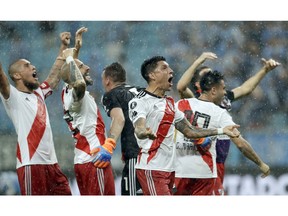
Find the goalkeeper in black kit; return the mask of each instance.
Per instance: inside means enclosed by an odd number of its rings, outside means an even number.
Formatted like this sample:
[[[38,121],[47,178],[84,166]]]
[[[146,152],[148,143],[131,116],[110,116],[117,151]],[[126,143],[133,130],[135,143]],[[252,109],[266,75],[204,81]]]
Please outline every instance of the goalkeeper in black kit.
[[[129,118],[128,113],[128,102],[137,94],[141,87],[137,87],[131,86],[126,84],[126,71],[119,62],[115,62],[105,67],[102,73],[102,83],[105,90],[105,93],[102,98],[102,104],[107,114],[111,119],[110,129],[108,133],[108,137],[113,139],[117,142],[118,139],[121,135],[121,144],[122,160],[125,164],[122,172],[121,185],[121,195],[142,195],[142,191],[139,183],[137,179],[135,169],[134,167],[136,162],[139,149],[137,142],[134,135],[134,128]]]

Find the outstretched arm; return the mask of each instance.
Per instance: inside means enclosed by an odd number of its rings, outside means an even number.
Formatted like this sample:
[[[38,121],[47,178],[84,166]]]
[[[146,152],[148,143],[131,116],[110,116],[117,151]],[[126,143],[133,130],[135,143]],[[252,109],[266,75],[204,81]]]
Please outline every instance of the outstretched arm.
[[[206,59],[217,59],[217,55],[211,52],[203,52],[200,57],[197,58],[192,64],[184,73],[180,79],[177,84],[177,88],[179,95],[181,99],[186,98],[190,98],[194,97],[194,95],[192,91],[188,87],[188,86],[192,79],[194,75],[196,70],[200,65],[204,63]]]
[[[269,175],[270,173],[270,169],[268,165],[264,163],[260,157],[257,154],[247,140],[246,140],[241,136],[237,137],[239,138],[231,138],[231,139],[244,156],[256,164],[260,169],[262,173],[262,176],[263,178]]]
[[[78,58],[80,50],[80,49],[82,46],[82,36],[83,32],[87,32],[88,30],[89,29],[85,27],[81,27],[81,28],[77,30],[75,37],[75,46],[76,50],[74,56],[74,58]]]
[[[241,127],[239,125],[235,125],[227,126],[223,128],[213,129],[200,128],[196,128],[196,127],[191,125],[189,121],[185,118],[183,118],[183,119],[175,124],[176,129],[178,130],[186,136],[186,137],[194,139],[217,135],[225,134],[231,137],[237,137],[241,134],[240,133],[238,130],[234,130],[239,127]]]
[[[10,95],[10,84],[8,78],[3,70],[2,65],[0,62],[0,91],[2,95],[5,99],[8,99]]]
[[[256,87],[269,71],[273,70],[275,68],[280,65],[280,63],[272,59],[267,60],[263,58],[261,60],[263,63],[264,64],[262,68],[253,76],[247,80],[240,86],[232,90],[234,94],[234,99],[236,100],[240,98],[250,94]]]
[[[69,46],[70,42],[71,34],[68,32],[64,32],[60,34],[61,44],[60,46],[58,55],[52,67],[48,76],[45,81],[50,85],[51,89],[55,89],[60,81],[61,78],[60,75],[61,68],[65,62],[65,60],[62,55],[64,49],[65,49]]]

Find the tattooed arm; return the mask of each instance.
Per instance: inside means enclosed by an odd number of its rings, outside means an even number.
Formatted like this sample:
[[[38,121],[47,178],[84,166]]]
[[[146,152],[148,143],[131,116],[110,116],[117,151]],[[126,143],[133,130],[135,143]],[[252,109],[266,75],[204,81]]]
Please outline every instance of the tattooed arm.
[[[73,95],[74,101],[78,101],[82,99],[84,97],[86,89],[86,83],[81,72],[78,67],[73,57],[75,50],[75,48],[70,48],[63,51],[63,57],[65,57],[66,61],[67,64],[64,65],[62,69],[62,77],[66,77],[66,80],[62,79],[73,88]]]
[[[196,138],[200,138],[210,136],[225,134],[231,137],[237,137],[241,134],[240,133],[238,130],[234,130],[234,129],[239,127],[239,125],[235,125],[227,126],[223,128],[215,129],[210,129],[196,128],[196,127],[191,125],[189,121],[185,118],[183,118],[183,119],[175,124],[176,129],[178,130],[186,136],[186,137],[194,139]]]
[[[59,83],[61,78],[60,75],[61,68],[65,62],[65,60],[62,55],[64,49],[68,48],[68,47],[70,43],[71,34],[68,32],[62,32],[60,35],[61,43],[58,55],[52,67],[48,76],[45,81],[50,85],[51,89],[55,89]]]
[[[153,140],[157,138],[156,134],[152,132],[152,130],[151,129],[146,127],[146,119],[144,118],[139,118],[134,124],[135,129],[135,133],[138,139],[146,139],[148,138]]]
[[[262,173],[261,177],[263,178],[269,175],[270,173],[270,167],[265,163],[263,161],[253,148],[250,143],[241,136],[237,137],[239,138],[231,138],[232,141],[246,158],[250,160],[256,164],[260,169]]]

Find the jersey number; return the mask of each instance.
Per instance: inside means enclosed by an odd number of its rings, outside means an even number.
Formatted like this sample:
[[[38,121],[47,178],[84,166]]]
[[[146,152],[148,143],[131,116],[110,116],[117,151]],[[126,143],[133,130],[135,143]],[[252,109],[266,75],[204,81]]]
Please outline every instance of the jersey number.
[[[197,111],[194,113],[190,110],[185,110],[184,113],[189,122],[194,126],[198,126],[202,128],[208,128],[210,122],[211,116],[207,115],[208,114],[201,113]]]

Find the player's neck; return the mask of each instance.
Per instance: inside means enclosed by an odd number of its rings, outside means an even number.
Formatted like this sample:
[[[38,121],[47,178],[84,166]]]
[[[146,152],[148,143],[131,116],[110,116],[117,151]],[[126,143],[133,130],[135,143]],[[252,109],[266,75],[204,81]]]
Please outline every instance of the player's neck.
[[[33,93],[34,90],[33,89],[29,89],[25,86],[21,85],[17,85],[16,87],[18,91],[29,94]]]
[[[159,97],[164,97],[166,92],[166,91],[156,86],[150,86],[150,85],[146,88],[146,92],[147,91]]]
[[[114,83],[111,88],[113,89],[120,86],[125,84],[125,82],[116,82],[118,83]]]
[[[211,96],[205,92],[202,92],[198,99],[203,100],[201,101],[213,102],[213,100]]]

